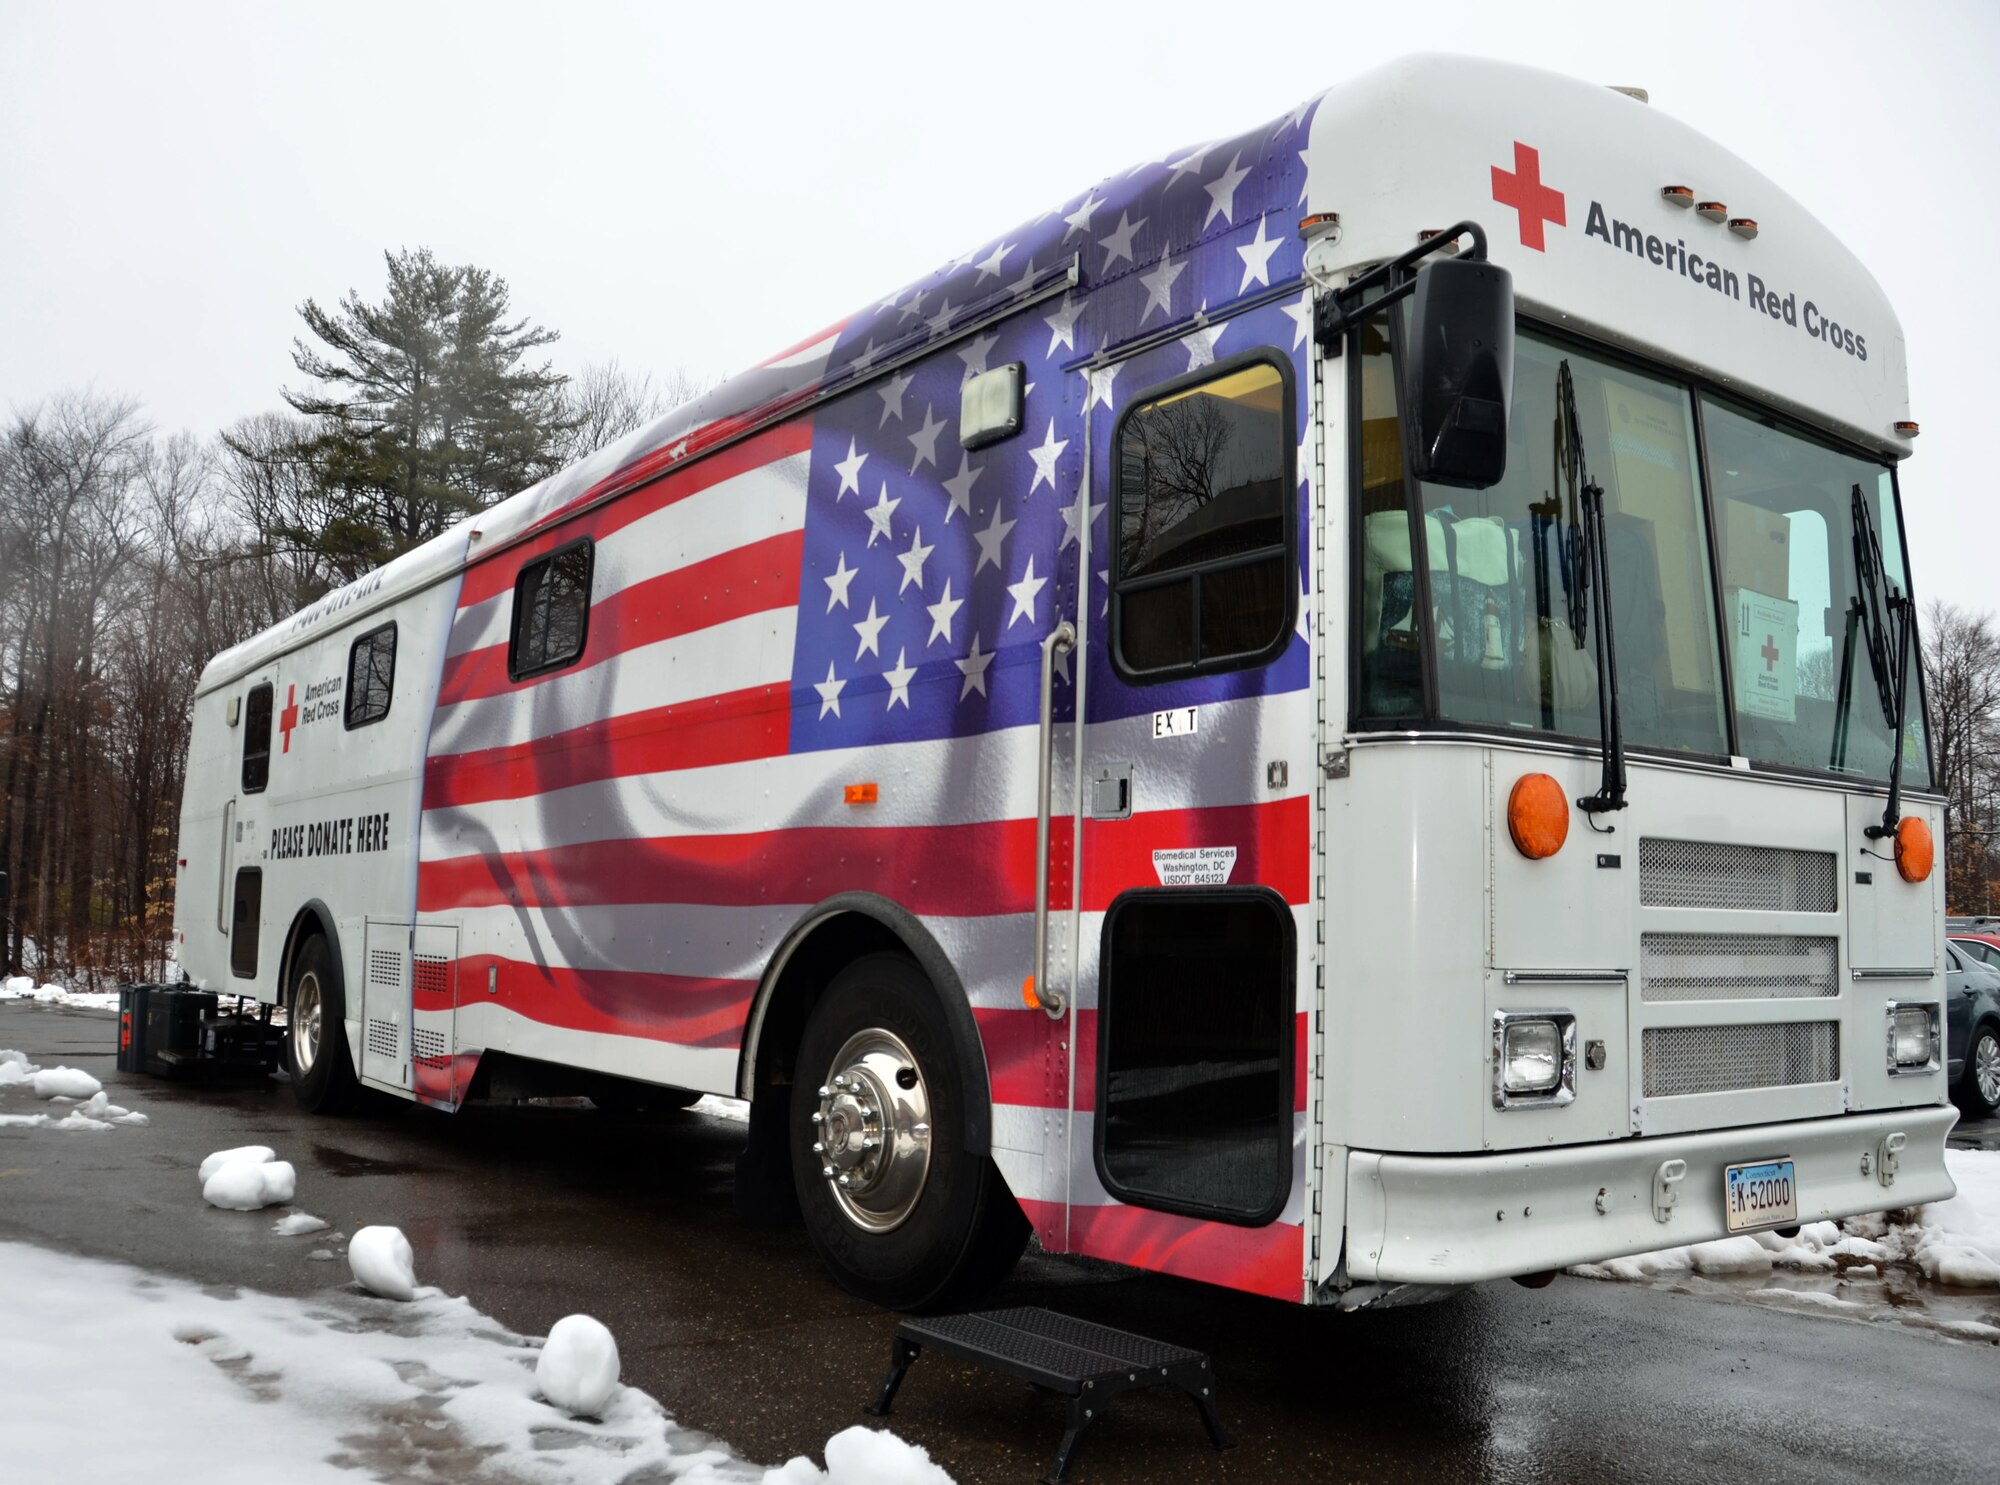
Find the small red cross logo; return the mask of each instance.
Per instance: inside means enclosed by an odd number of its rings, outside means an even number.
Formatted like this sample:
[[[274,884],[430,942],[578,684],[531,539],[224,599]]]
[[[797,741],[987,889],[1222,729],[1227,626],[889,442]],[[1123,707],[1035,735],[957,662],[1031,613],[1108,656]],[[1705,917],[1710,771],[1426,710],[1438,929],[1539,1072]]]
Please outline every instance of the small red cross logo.
[[[1775,663],[1781,656],[1781,652],[1775,645],[1775,635],[1767,635],[1766,640],[1759,653],[1766,659],[1767,673],[1774,672]]]
[[[292,733],[298,722],[299,712],[295,701],[296,685],[289,685],[287,702],[280,714],[280,728],[283,734],[283,752],[288,754]]]
[[[1491,168],[1493,200],[1516,209],[1519,215],[1519,232],[1522,245],[1537,251],[1545,251],[1544,221],[1566,226],[1565,198],[1562,192],[1543,185],[1540,179],[1538,151],[1517,141],[1513,144],[1515,169],[1511,173],[1497,166]]]

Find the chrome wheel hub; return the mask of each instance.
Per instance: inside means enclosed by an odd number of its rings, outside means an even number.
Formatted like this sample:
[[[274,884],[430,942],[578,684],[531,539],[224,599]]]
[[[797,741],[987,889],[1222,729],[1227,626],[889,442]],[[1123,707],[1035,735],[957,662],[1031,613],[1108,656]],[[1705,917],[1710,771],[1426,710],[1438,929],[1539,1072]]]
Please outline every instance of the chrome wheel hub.
[[[309,972],[303,976],[295,989],[288,1015],[289,1021],[293,1068],[300,1076],[310,1072],[316,1060],[321,1039],[323,1000],[316,973]]]
[[[1990,1105],[2000,1104],[2000,1040],[1989,1035],[1981,1037],[1974,1048],[1974,1078],[1982,1098]]]
[[[852,1036],[834,1057],[825,1081],[818,1089],[818,1107],[813,1114],[810,1155],[840,1209],[849,1220],[864,1231],[885,1232],[899,1226],[913,1210],[927,1181],[932,1148],[928,1092],[921,1070],[904,1041],[885,1029],[870,1028]]]

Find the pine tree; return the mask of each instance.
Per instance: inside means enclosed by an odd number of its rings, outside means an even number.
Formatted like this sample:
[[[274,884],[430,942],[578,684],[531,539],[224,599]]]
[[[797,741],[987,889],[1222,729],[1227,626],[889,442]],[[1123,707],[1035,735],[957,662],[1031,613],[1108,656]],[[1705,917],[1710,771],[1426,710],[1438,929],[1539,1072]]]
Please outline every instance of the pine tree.
[[[291,539],[316,550],[336,573],[348,578],[426,541],[457,521],[552,473],[572,422],[563,402],[565,377],[526,357],[559,338],[556,332],[510,316],[508,284],[483,268],[440,264],[427,247],[385,254],[389,292],[378,305],[350,290],[331,312],[309,298],[298,311],[318,345],[295,339],[293,361],[319,388],[283,395],[313,430],[288,453],[310,467],[328,518],[313,529],[287,532]]]

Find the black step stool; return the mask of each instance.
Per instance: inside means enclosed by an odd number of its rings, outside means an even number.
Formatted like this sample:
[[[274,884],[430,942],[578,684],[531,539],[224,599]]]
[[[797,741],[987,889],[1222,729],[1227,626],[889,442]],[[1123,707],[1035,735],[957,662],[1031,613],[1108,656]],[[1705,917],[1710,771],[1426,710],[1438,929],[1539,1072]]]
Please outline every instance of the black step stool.
[[[1041,1308],[1025,1307],[904,1321],[893,1339],[890,1371],[870,1413],[885,1417],[909,1368],[927,1347],[1068,1397],[1068,1425],[1045,1482],[1060,1485],[1072,1463],[1085,1431],[1116,1394],[1157,1386],[1179,1386],[1194,1402],[1216,1450],[1233,1447],[1215,1409],[1215,1377],[1207,1355]]]

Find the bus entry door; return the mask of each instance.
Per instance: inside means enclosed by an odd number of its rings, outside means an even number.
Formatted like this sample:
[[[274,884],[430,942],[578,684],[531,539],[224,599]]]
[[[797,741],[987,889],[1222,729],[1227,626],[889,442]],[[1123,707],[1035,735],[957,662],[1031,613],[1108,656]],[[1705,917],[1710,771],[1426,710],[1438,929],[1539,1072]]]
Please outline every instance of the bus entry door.
[[[1299,436],[1308,395],[1290,351],[1296,326],[1280,306],[1267,306],[1089,373],[1089,477],[1074,522],[1091,530],[1084,553],[1079,778],[1077,1067],[1071,1185],[1071,1247],[1116,1258],[1114,1203],[1267,1230],[1253,1248],[1273,1287],[1295,1296],[1300,1279],[1306,1096],[1310,1080],[1298,922],[1310,920],[1314,716],[1301,574]]]

